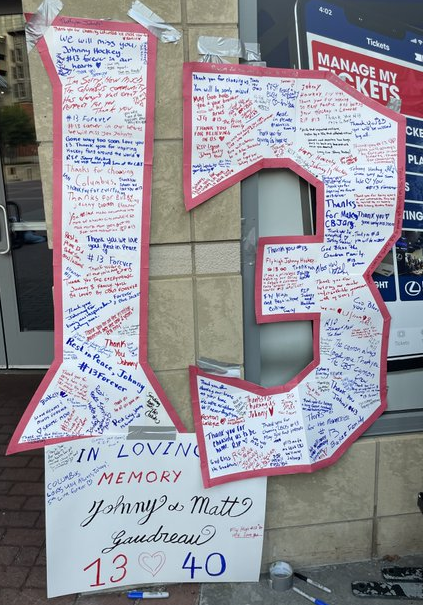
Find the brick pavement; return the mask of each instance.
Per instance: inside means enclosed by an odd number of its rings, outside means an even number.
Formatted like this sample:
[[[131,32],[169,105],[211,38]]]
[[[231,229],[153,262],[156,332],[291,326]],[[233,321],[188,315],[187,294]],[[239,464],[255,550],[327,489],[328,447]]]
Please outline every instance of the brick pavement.
[[[45,529],[44,510],[44,450],[41,449],[5,456],[5,452],[11,436],[27,405],[42,378],[42,372],[2,372],[0,379],[0,605],[119,605],[130,604],[125,592],[94,593],[69,595],[47,599],[46,582]],[[178,584],[165,587],[171,596],[165,601],[166,605],[199,605],[199,584]]]

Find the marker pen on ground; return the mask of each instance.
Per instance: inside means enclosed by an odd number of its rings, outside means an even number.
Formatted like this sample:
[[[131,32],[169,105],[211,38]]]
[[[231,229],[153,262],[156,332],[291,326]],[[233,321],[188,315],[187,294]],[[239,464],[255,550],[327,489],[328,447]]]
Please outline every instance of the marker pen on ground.
[[[170,593],[166,592],[152,592],[136,591],[132,591],[127,593],[127,597],[131,599],[145,599],[168,598]]]
[[[316,605],[328,605],[325,602],[315,598],[305,593],[299,589],[295,586],[294,587],[293,585],[292,590],[302,596]]]
[[[331,589],[330,589],[319,583],[313,580],[298,572],[294,572],[294,576],[308,583],[309,584],[329,593],[331,593]]]

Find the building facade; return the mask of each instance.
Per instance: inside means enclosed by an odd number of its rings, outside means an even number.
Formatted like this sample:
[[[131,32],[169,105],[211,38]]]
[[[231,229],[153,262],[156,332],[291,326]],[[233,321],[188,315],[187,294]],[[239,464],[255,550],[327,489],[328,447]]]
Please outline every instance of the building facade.
[[[197,41],[200,35],[239,38],[240,11],[237,0],[150,0],[148,7],[182,32],[183,36],[177,44],[158,44],[150,260],[149,361],[168,397],[189,430],[193,430],[188,367],[203,357],[244,366],[244,306],[251,303],[243,299],[241,250],[243,245],[242,236],[241,187],[236,185],[188,213],[184,208],[182,180],[182,67],[184,62],[198,60]],[[423,473],[419,458],[423,440],[423,433],[409,431],[405,434],[361,437],[333,466],[313,473],[268,478],[266,522],[262,570],[267,570],[269,562],[279,559],[289,560],[293,565],[323,564],[421,552],[423,540],[423,519],[417,507],[417,495],[423,485]],[[51,234],[52,214],[52,98],[50,82],[36,50],[31,50],[29,58],[47,226]],[[62,14],[75,17],[128,20],[129,3],[122,0],[98,0],[90,3],[77,0],[65,4]],[[39,0],[24,0],[24,12],[38,9]]]

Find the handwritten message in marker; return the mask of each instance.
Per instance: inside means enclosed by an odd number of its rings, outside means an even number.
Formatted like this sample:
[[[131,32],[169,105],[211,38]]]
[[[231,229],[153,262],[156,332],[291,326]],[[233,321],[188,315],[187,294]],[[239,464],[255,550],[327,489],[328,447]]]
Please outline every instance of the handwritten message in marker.
[[[192,208],[262,168],[290,168],[316,188],[316,235],[259,238],[257,255],[255,304],[258,323],[294,320],[313,321],[314,360],[287,384],[267,389],[238,379],[222,378],[191,367],[191,389],[205,485],[214,485],[245,477],[311,471],[333,463],[386,408],[386,360],[389,314],[370,276],[399,236],[404,198],[404,118],[372,101],[329,73],[193,63],[185,65],[185,200],[187,208]]]
[[[179,434],[176,441],[129,441],[121,436],[79,440],[45,447],[48,597],[66,594],[152,583],[257,581],[259,577],[264,526],[266,478],[235,482],[228,486],[204,490],[201,478],[198,449],[195,435]]]
[[[127,431],[128,425],[176,425],[179,430],[184,429],[147,362],[148,279],[151,171],[152,163],[155,51],[156,39],[138,24],[120,23],[59,17],[55,20],[38,46],[53,85],[54,139],[54,247],[55,359],[16,431],[9,448],[10,452],[37,447],[46,442],[69,438]]]

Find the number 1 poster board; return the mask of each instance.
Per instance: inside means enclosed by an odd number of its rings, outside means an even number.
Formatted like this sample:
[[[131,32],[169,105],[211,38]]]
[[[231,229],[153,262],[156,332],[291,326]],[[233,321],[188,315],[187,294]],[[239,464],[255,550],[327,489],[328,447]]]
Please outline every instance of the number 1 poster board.
[[[114,433],[126,433],[129,425],[175,426],[180,431],[185,430],[147,361],[150,204],[153,148],[156,38],[139,24],[65,17],[57,17],[37,45],[53,87],[53,171],[54,189],[53,212],[55,338],[55,359],[30,403],[11,440],[8,454],[71,438]]]
[[[201,476],[196,435],[179,434],[176,440],[131,441],[122,436],[105,436],[52,445],[45,448],[48,597],[67,594],[151,583],[256,581],[259,577],[263,539],[266,493],[266,478],[235,482],[210,489],[204,489]]]

